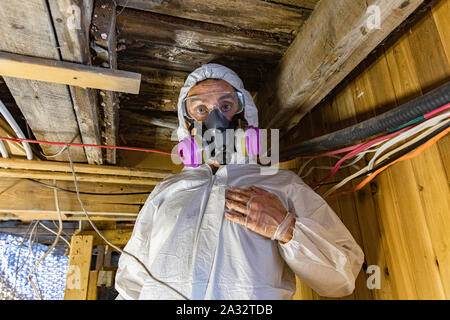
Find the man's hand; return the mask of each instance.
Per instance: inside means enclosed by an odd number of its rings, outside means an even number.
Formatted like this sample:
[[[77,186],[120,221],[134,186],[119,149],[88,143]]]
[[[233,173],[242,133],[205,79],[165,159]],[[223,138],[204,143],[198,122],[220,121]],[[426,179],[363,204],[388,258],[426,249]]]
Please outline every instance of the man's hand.
[[[284,220],[287,216],[288,212],[277,196],[263,189],[253,186],[248,189],[242,189],[231,187],[226,190],[225,215],[226,218],[247,228],[267,238],[272,238],[278,227]],[[283,234],[280,240],[284,243],[288,242],[292,239],[295,220],[294,218],[288,230]]]

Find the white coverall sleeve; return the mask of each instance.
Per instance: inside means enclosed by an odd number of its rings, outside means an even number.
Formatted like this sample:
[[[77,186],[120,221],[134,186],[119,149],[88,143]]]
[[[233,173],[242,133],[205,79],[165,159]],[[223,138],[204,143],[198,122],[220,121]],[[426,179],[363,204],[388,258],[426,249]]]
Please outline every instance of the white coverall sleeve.
[[[116,300],[136,300],[138,299],[145,281],[149,277],[145,270],[134,258],[124,252],[120,257],[119,262],[119,266],[116,274],[115,283],[115,288],[119,294],[116,298]],[[141,210],[136,221],[134,229],[129,241],[123,250],[132,254],[145,264],[147,263],[147,256],[145,253],[145,248],[147,248],[149,239],[151,232],[151,223],[155,209],[149,198]]]
[[[361,268],[364,258],[363,252],[350,233],[329,205],[307,185],[301,181],[291,185],[289,191],[289,211],[295,216],[296,221],[292,240],[284,244],[279,242],[280,253],[288,265],[299,278],[303,282],[309,286],[320,295],[326,297],[341,297],[349,295],[354,291],[356,278]]]

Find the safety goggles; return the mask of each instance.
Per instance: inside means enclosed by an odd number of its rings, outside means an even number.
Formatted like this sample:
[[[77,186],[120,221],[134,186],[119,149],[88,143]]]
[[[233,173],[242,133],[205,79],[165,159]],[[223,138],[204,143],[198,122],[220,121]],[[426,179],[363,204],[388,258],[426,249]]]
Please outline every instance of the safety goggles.
[[[214,92],[216,93],[211,93],[192,96],[183,99],[183,108],[184,116],[191,120],[202,122],[205,122],[209,114],[213,110],[218,109],[230,122],[234,115],[241,113],[244,108],[245,103],[243,94],[240,92]]]

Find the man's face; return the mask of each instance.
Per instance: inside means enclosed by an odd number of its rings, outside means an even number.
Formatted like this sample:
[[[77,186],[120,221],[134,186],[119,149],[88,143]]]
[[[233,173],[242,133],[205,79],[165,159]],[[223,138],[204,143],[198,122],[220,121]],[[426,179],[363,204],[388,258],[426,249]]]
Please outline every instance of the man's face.
[[[216,79],[209,79],[199,83],[190,89],[187,95],[186,104],[187,111],[190,117],[197,121],[204,123],[210,112],[215,109],[219,109],[226,118],[231,121],[233,117],[239,110],[240,106],[236,91],[229,83],[224,80]]]

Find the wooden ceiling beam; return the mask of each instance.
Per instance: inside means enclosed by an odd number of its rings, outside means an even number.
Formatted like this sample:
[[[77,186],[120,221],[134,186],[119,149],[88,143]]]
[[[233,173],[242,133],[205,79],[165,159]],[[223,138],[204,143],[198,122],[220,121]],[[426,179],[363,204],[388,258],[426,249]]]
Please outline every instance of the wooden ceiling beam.
[[[58,41],[61,58],[65,61],[90,65],[91,63],[91,55],[89,49],[89,34],[88,32],[91,21],[92,9],[93,0],[62,0],[48,2],[54,27]],[[98,105],[96,97],[96,91],[88,88],[82,88],[78,86],[69,86],[70,94],[71,95],[80,132],[83,143],[88,144],[100,145],[101,143],[98,114]],[[98,148],[94,148],[84,147],[88,163],[101,165],[103,162],[102,150]]]
[[[260,126],[266,128],[285,128],[284,133],[295,126],[302,118],[308,112],[315,106],[329,93],[395,29],[411,14],[416,10],[423,0],[374,0],[370,1],[348,0],[322,0],[318,4],[308,21],[304,24],[296,38],[283,57],[275,71],[271,73],[264,85],[259,91],[257,97],[257,104],[259,108]]]
[[[76,163],[74,166],[75,173],[83,173],[103,175],[110,175],[130,177],[153,178],[162,179],[172,173],[168,170],[148,169],[141,169],[111,166],[100,166]],[[43,161],[39,161],[19,159],[0,158],[0,168],[10,169],[33,170],[72,173],[71,168],[69,163],[65,162]]]
[[[118,5],[136,9],[148,11],[171,16],[223,25],[238,29],[257,30],[273,33],[290,33],[298,29],[301,24],[307,19],[312,10],[308,8],[304,8],[279,4],[274,1],[248,0],[244,1],[238,0],[205,0],[201,1],[195,0],[156,1],[138,0],[117,0]]]
[[[90,31],[96,56],[94,60],[95,65],[114,70],[117,69],[117,51],[116,22],[116,6],[114,1],[106,0],[96,0],[94,6],[92,24]],[[100,91],[100,106],[103,116],[102,135],[105,145],[113,146],[117,145],[119,125],[119,98],[117,93],[113,91]],[[116,164],[116,149],[106,149],[106,162],[109,164]]]
[[[66,85],[8,77],[4,77],[5,82],[36,138],[40,140],[55,141],[72,141],[81,144],[80,133],[69,90]],[[25,55],[55,60],[61,59],[56,36],[53,29],[52,20],[46,2],[41,0],[32,0],[24,2],[19,0],[0,1],[0,50]],[[86,162],[87,160],[84,150],[80,148],[73,153],[73,159],[77,162]],[[55,154],[62,148],[58,146],[43,146],[44,154]],[[63,154],[54,158],[58,160],[67,160],[67,156]]]

